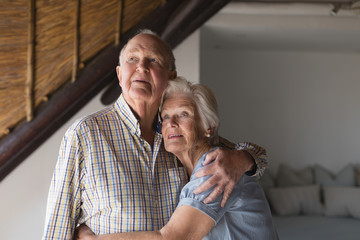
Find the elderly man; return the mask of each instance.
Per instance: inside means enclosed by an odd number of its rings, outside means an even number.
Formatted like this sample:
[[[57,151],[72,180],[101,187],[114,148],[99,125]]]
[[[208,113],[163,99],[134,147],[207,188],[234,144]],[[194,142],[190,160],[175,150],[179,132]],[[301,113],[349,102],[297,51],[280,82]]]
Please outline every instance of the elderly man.
[[[165,151],[157,119],[158,110],[162,94],[169,81],[177,76],[173,54],[170,48],[155,34],[145,31],[132,38],[123,48],[120,54],[120,65],[116,69],[122,94],[113,106],[75,122],[69,129],[64,136],[49,193],[44,235],[43,239],[72,239],[77,224],[85,223],[96,234],[151,230],[157,230],[166,224],[175,208],[182,188],[188,181],[186,172],[174,155]],[[239,146],[247,151],[218,150],[209,156],[207,162],[216,159],[214,164],[210,165],[197,175],[199,176],[212,174],[214,176],[196,190],[200,192],[216,185],[215,189],[205,201],[209,202],[224,191],[223,203],[227,199],[235,183],[245,172],[256,169],[257,173],[262,171],[266,163],[265,154],[262,148],[248,144]]]

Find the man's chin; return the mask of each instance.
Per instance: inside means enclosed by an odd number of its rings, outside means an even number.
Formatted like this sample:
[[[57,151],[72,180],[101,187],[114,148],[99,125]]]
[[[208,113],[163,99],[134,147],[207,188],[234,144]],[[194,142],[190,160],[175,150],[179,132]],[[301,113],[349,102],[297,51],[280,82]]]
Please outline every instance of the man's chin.
[[[129,92],[129,97],[135,100],[150,100],[152,95],[150,89],[148,88],[142,87],[138,87],[136,88],[132,88]]]

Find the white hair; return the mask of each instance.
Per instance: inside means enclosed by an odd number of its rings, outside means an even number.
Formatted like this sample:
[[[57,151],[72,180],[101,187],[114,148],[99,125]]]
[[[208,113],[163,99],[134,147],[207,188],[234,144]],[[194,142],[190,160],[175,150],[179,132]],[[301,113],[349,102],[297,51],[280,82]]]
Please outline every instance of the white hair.
[[[166,49],[168,54],[168,58],[169,70],[170,71],[176,70],[175,59],[173,52],[170,46],[163,40],[161,38],[158,34],[149,29],[141,29],[131,38],[128,41],[122,48],[119,55],[119,65],[121,65],[122,61],[122,56],[127,46],[127,43],[136,36],[141,34],[145,34],[152,35],[156,37],[162,42]]]
[[[218,144],[218,132],[220,121],[218,110],[218,106],[215,94],[213,92],[210,88],[204,85],[200,84],[193,84],[182,77],[177,77],[176,79],[170,80],[168,86],[163,93],[160,107],[160,111],[161,111],[163,104],[167,98],[179,94],[184,94],[189,96],[192,100],[194,104],[199,115],[201,124],[205,131],[209,130],[211,131],[209,139],[210,144]]]

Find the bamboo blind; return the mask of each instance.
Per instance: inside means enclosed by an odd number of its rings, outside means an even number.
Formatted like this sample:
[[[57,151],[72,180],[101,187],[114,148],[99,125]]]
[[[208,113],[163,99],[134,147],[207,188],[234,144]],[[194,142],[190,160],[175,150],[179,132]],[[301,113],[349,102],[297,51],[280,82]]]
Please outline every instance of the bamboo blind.
[[[25,119],[29,121],[33,118],[36,108],[50,97],[58,89],[68,81],[75,81],[82,68],[86,63],[103,49],[110,44],[120,44],[120,34],[128,30],[164,2],[164,0],[109,0],[105,1],[97,0],[1,0],[0,5],[0,132],[0,138],[9,133],[17,124]]]

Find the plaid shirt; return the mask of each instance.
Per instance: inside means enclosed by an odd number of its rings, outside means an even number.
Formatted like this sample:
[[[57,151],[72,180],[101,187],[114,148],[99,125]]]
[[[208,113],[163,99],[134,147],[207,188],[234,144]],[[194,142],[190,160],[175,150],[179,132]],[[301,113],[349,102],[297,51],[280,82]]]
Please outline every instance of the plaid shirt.
[[[165,151],[160,133],[156,133],[153,150],[149,144],[141,138],[140,125],[122,96],[121,97],[113,106],[95,114],[76,122],[67,132],[63,139],[49,194],[44,239],[71,239],[77,223],[85,223],[97,234],[146,230],[159,230],[169,219],[177,204],[181,189],[188,181],[186,172],[173,155]]]
[[[50,187],[45,225],[44,239],[71,239],[77,224],[85,223],[97,234],[101,234],[121,232],[159,230],[166,224],[176,207],[182,187],[189,181],[185,170],[177,159],[171,154],[165,151],[160,132],[156,133],[153,149],[141,136],[140,124],[121,95],[113,106],[75,122],[65,134],[61,146],[58,160]],[[256,158],[256,162],[263,164],[266,160],[260,153],[260,158]]]

